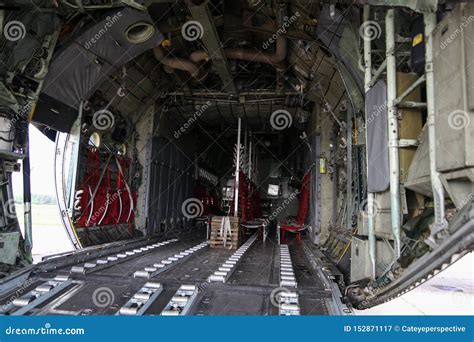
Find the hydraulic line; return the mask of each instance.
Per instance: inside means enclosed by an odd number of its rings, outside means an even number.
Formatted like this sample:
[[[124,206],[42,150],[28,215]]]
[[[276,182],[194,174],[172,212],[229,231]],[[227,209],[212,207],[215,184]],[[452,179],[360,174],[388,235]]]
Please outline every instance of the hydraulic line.
[[[367,207],[368,233],[369,253],[369,257],[371,265],[371,275],[373,280],[375,280],[376,275],[375,271],[376,267],[376,248],[375,239],[374,216],[374,201],[375,197],[374,193],[367,193]],[[370,85],[372,77],[371,54],[371,41],[368,39],[364,39],[364,53],[365,75],[365,94],[370,90]],[[369,22],[370,12],[370,6],[365,4],[363,15],[364,19],[364,23]],[[368,120],[366,112],[366,124]],[[367,158],[367,169],[369,164]],[[367,143],[367,135],[366,137],[366,145]]]
[[[29,131],[28,126],[26,126],[26,148],[25,152],[26,156],[23,160],[23,191],[24,213],[25,242],[25,252],[28,259],[32,262],[32,253],[31,255],[33,244],[32,227],[31,204],[31,196],[30,157],[30,152],[29,139],[28,135]]]
[[[430,168],[430,176],[433,195],[435,214],[435,219],[431,233],[431,237],[436,241],[436,235],[447,228],[447,222],[445,218],[444,197],[444,190],[439,173],[436,169],[436,141],[435,122],[436,116],[434,102],[434,84],[433,61],[433,41],[432,32],[436,25],[436,13],[428,13],[424,15],[425,35],[426,39],[425,50],[425,66],[426,84],[427,106],[428,118],[427,116]]]

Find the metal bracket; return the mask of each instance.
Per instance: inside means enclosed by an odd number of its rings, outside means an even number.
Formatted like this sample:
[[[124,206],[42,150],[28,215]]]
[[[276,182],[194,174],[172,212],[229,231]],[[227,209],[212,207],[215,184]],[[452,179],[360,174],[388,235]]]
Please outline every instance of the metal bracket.
[[[228,258],[226,262],[220,266],[218,270],[208,277],[208,282],[220,282],[225,283],[230,277],[235,270],[237,265],[241,258],[254,242],[256,239],[257,235],[256,233],[246,241],[232,256]]]
[[[163,287],[161,283],[151,282],[147,282],[138,292],[134,294],[132,298],[123,306],[120,309],[115,315],[132,315],[136,316],[143,315],[150,306],[163,291]]]
[[[163,316],[183,316],[187,314],[194,303],[199,292],[197,286],[193,285],[182,285],[171,299],[164,309],[161,314]]]
[[[297,282],[294,273],[291,257],[289,252],[288,245],[280,245],[280,287],[297,287]]]
[[[416,139],[400,139],[398,143],[398,147],[402,147],[400,148],[407,147],[415,147],[419,145],[419,141]]]
[[[296,292],[283,292],[279,294],[278,302],[279,304],[279,315],[284,316],[293,316],[300,315],[299,296]]]
[[[143,247],[130,250],[119,253],[115,256],[109,256],[105,259],[98,259],[94,262],[89,262],[85,263],[81,266],[74,266],[71,268],[70,273],[74,273],[85,274],[100,270],[122,262],[130,260],[132,257],[136,257],[144,254],[141,253],[152,251],[155,248],[159,247],[178,241],[177,239],[173,239],[157,243]]]
[[[434,70],[433,67],[433,62],[427,62],[425,65],[425,73],[432,72]]]
[[[388,143],[388,147],[399,147],[399,141],[397,140],[389,140]]]
[[[150,267],[146,267],[142,270],[134,272],[134,278],[151,278],[169,269],[177,264],[181,261],[188,258],[192,254],[197,251],[207,246],[207,241],[185,250],[177,254],[170,256],[166,259],[164,259]]]
[[[73,282],[69,277],[65,276],[57,276],[53,279],[49,280],[21,297],[14,300],[3,312],[15,316],[19,315],[23,315],[39,305],[45,302],[63,290]]]

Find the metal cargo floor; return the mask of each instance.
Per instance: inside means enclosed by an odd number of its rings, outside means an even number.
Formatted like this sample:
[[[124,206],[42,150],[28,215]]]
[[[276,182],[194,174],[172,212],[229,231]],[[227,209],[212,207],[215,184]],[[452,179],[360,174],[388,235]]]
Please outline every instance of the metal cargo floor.
[[[163,272],[148,279],[134,277],[134,273],[204,241],[202,233],[179,236],[179,240],[157,248],[147,253],[108,267],[85,274],[71,273],[71,262],[81,260],[76,265],[83,264],[86,258],[97,259],[94,249],[86,256],[81,256],[81,251],[76,255],[53,259],[37,266],[38,270],[30,275],[27,286],[20,284],[3,293],[0,299],[0,303],[9,303],[16,292],[18,297],[25,294],[46,281],[60,275],[73,279],[71,283],[60,292],[38,305],[34,305],[24,314],[33,315],[114,315],[146,283],[150,281],[162,284],[163,291],[151,304],[143,314],[150,315],[159,315],[181,285],[195,285],[199,290],[187,314],[194,315],[279,315],[279,309],[271,299],[275,292],[279,287],[279,246],[274,238],[267,239],[265,243],[257,239],[242,257],[235,270],[225,283],[210,283],[206,281],[236,250],[216,249],[205,247]],[[334,308],[337,304],[337,295],[317,265],[317,255],[307,252],[311,250],[304,243],[290,242],[289,247],[296,279],[298,283],[299,304],[302,315],[326,315],[335,313]],[[110,304],[104,307],[98,306],[96,295],[101,290],[108,292]],[[130,250],[130,245],[124,245],[122,250]],[[102,259],[107,256],[102,249]],[[147,239],[142,245],[150,243]]]

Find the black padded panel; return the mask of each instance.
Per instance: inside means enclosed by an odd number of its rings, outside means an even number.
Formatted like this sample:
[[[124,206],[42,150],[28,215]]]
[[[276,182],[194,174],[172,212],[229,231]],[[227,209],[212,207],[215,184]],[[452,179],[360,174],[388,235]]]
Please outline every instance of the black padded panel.
[[[153,23],[148,14],[127,8],[108,13],[104,19],[85,31],[54,57],[45,80],[42,94],[61,103],[66,107],[78,110],[81,100],[87,100],[108,77],[115,71],[119,70],[123,65],[144,52],[150,50],[162,41],[163,36],[156,27],[149,39],[141,43],[131,43],[126,37],[125,31],[136,23]],[[44,108],[39,102],[38,115],[34,120],[40,123],[44,123],[61,131],[66,131],[69,126],[42,122],[44,117],[48,115],[48,108]],[[60,112],[56,121],[66,120],[69,124],[78,114],[73,115]]]
[[[388,189],[390,183],[389,174],[388,139],[388,134],[386,86],[384,81],[380,79],[366,94],[366,100],[365,104],[366,108],[367,143],[368,157],[368,192],[382,192]]]

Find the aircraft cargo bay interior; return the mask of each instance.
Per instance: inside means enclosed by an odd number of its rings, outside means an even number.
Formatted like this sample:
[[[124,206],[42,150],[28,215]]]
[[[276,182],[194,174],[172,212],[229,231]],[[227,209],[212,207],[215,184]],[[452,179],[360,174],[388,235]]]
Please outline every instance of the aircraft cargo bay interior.
[[[22,0],[7,2],[0,13],[0,315],[348,315],[386,303],[419,286],[473,250],[474,233],[473,67],[474,4],[437,1],[393,1],[215,0],[165,1],[161,0]],[[35,214],[34,174],[32,136],[33,129],[54,143],[54,157],[40,161],[54,173],[54,203],[72,250],[32,260],[33,238],[41,233]],[[54,245],[55,238],[43,229],[41,243]],[[14,191],[14,178],[20,181],[23,192]]]

